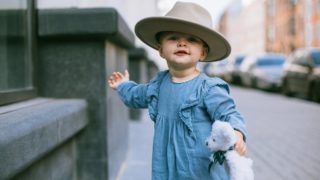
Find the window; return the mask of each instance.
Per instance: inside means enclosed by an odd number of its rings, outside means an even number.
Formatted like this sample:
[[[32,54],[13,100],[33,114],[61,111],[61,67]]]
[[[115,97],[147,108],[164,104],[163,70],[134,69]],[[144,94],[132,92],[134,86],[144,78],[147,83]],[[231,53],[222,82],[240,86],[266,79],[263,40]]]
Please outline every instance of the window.
[[[290,0],[289,3],[290,1],[291,5],[296,5],[298,2],[298,0]]]
[[[269,26],[268,24],[267,34],[268,32],[267,36],[268,34],[268,39],[270,42],[274,42],[276,39],[276,28],[274,24],[270,24]]]
[[[293,16],[291,16],[289,20],[289,31],[291,35],[295,35],[296,33],[295,27],[296,25],[296,18]]]
[[[305,38],[306,46],[312,46],[312,42],[313,36],[312,31],[312,27],[310,23],[307,23],[305,28],[306,28]]]
[[[0,105],[19,101],[30,98],[35,96],[34,69],[33,65],[34,57],[34,31],[34,0],[0,0],[0,73]]]
[[[274,0],[270,0],[272,1],[267,1],[267,7],[268,5],[267,9],[268,8],[267,12],[269,17],[275,17],[276,13],[276,1]]]

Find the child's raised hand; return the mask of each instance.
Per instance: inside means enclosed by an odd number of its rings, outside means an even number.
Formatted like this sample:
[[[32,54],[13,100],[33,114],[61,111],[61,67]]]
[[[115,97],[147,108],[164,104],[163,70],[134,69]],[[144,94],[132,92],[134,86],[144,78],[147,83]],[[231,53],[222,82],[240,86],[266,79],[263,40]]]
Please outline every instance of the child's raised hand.
[[[124,82],[129,81],[129,74],[127,70],[126,69],[123,75],[121,72],[113,72],[111,76],[109,78],[108,83],[109,87],[110,87],[115,90],[116,90],[119,85]]]
[[[246,143],[244,142],[242,133],[239,131],[235,130],[235,135],[236,133],[237,139],[235,149],[239,154],[243,156],[244,155],[245,155],[247,150],[246,145]]]

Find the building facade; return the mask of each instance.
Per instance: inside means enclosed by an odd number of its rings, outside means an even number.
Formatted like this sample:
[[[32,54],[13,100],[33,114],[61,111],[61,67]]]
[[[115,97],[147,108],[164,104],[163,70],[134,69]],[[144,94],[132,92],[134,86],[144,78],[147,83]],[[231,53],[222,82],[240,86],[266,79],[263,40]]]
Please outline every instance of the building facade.
[[[253,1],[247,6],[244,7],[241,0],[235,0],[230,5],[220,20],[220,30],[226,35],[232,46],[233,50],[233,54],[251,54],[267,52],[274,52],[288,54],[299,48],[308,47],[319,47],[320,31],[320,22],[319,18],[320,10],[320,0],[257,0]]]
[[[307,47],[319,47],[320,45],[320,0],[304,0],[304,19],[305,35],[304,33],[305,45]]]
[[[232,55],[241,54],[248,54],[261,53],[265,52],[265,39],[263,38],[265,33],[265,20],[264,16],[265,14],[264,1],[258,0],[254,1],[249,5],[244,7],[241,0],[236,0],[230,5],[226,12],[226,22],[221,23],[227,27],[225,34],[231,45],[232,49]]]
[[[304,2],[300,0],[301,1],[289,0],[290,1],[284,0],[279,1],[271,0],[265,1],[266,16],[265,14],[266,22],[266,31],[265,35],[266,43],[266,52],[276,52],[288,54],[293,51],[297,49],[305,46],[304,41],[304,28],[303,21],[304,23],[303,12]]]

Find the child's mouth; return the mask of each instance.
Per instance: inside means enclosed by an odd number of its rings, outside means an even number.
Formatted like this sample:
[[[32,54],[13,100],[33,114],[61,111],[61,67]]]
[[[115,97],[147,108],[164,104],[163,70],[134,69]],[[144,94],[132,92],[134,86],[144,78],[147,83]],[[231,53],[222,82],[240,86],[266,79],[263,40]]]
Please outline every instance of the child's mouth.
[[[189,55],[189,53],[188,52],[183,50],[178,50],[180,51],[175,51],[177,52],[173,53],[179,56],[184,55]]]

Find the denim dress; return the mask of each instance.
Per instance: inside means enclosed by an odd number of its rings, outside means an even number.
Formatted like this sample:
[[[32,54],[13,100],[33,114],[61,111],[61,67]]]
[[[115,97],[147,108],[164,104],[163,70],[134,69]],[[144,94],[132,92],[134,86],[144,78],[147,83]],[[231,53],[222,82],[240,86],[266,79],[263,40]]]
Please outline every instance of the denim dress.
[[[137,84],[131,81],[123,83],[118,87],[118,92],[122,100],[128,107],[135,108],[148,108],[150,117],[154,122],[154,133],[152,163],[152,180],[173,180],[186,179],[194,180],[198,179],[205,180],[228,180],[229,176],[224,165],[216,164],[208,172],[208,167],[210,163],[210,155],[212,154],[205,145],[206,138],[210,135],[212,123],[216,120],[228,121],[234,128],[242,132],[246,138],[247,132],[244,120],[235,107],[234,101],[229,95],[229,89],[227,84],[222,80],[218,78],[210,78],[202,73],[193,79],[182,83],[176,83],[172,82],[171,77],[167,70],[158,74],[149,84]]]

